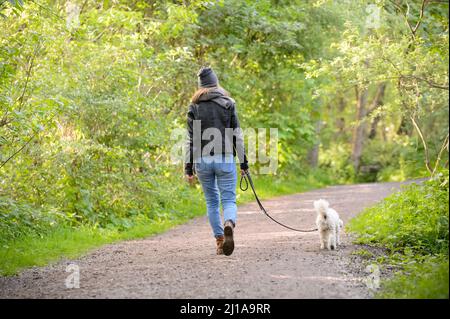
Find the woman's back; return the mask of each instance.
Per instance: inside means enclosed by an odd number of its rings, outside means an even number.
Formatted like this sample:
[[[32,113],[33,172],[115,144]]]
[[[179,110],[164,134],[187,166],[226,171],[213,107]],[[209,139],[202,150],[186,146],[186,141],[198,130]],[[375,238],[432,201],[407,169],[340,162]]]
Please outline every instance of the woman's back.
[[[233,137],[234,129],[238,128],[239,124],[236,112],[234,100],[221,88],[214,88],[202,94],[197,100],[196,103],[192,103],[189,108],[188,117],[195,121],[200,121],[195,124],[200,125],[201,141],[201,149],[204,150],[205,145],[209,145],[207,152],[202,152],[201,155],[228,154],[233,153]],[[194,129],[194,122],[191,128]],[[199,158],[199,154],[194,157]]]

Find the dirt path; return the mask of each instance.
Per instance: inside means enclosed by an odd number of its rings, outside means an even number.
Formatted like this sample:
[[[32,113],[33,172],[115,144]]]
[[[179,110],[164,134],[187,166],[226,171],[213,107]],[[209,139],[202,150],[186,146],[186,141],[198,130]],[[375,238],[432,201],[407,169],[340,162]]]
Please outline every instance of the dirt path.
[[[127,241],[105,246],[75,261],[65,260],[47,267],[29,269],[14,277],[0,277],[0,298],[369,298],[370,294],[363,282],[364,277],[363,266],[351,252],[357,249],[348,236],[344,236],[342,246],[336,251],[319,251],[318,233],[298,233],[283,229],[269,220],[258,211],[255,203],[239,206],[238,223],[235,234],[236,248],[232,256],[215,256],[215,246],[206,217],[200,217],[163,234],[142,240]],[[290,225],[307,228],[313,226],[315,214],[312,208],[312,201],[321,198],[329,200],[332,207],[338,211],[345,223],[363,209],[376,203],[400,186],[397,182],[346,186],[336,186],[300,194],[285,196],[262,202],[273,216]],[[69,289],[65,288],[66,266],[71,263],[78,264],[80,271],[80,289]]]

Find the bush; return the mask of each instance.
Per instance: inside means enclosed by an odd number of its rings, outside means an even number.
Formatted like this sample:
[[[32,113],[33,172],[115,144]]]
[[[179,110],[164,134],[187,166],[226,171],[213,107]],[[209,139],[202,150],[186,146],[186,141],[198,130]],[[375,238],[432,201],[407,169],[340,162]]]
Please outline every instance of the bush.
[[[449,243],[449,171],[445,170],[437,175],[432,179],[419,184],[411,184],[404,187],[402,191],[389,196],[381,203],[364,211],[362,214],[351,220],[347,227],[352,232],[356,234],[358,243],[387,247],[391,254],[384,261],[401,269],[393,278],[383,283],[382,290],[377,296],[385,298],[448,298],[449,266],[448,255]]]
[[[349,147],[342,144],[333,144],[327,149],[321,149],[319,153],[319,158],[320,168],[325,171],[331,176],[336,179],[340,183],[345,183],[353,181],[355,178],[355,172],[352,164],[350,158],[350,154],[351,152]]]
[[[400,135],[394,137],[393,141],[375,140],[368,140],[362,155],[361,162],[362,167],[374,168],[373,170],[361,171],[358,176],[358,180],[366,182],[385,181],[402,181],[413,178],[418,178],[429,175],[423,163],[424,153],[423,148],[418,147],[419,143],[415,138]]]
[[[439,253],[448,251],[449,229],[449,213],[448,170],[438,175],[433,179],[420,184],[413,184],[403,187],[403,191],[391,195],[378,205],[368,209],[350,222],[347,228],[358,234],[358,241],[362,243],[371,244],[375,243],[383,245],[393,250],[409,247],[424,253]]]
[[[388,281],[383,284],[383,290],[376,296],[382,298],[397,298],[420,299],[430,298],[435,299],[449,299],[449,261],[448,256],[427,256],[420,262],[410,262],[405,265],[403,271],[399,273],[396,277]]]
[[[65,222],[66,220],[64,215],[50,208],[48,209],[37,209],[28,204],[18,203],[14,200],[3,197],[0,197],[0,244],[4,244],[9,241],[16,240],[24,235],[35,234],[43,235],[58,225]]]

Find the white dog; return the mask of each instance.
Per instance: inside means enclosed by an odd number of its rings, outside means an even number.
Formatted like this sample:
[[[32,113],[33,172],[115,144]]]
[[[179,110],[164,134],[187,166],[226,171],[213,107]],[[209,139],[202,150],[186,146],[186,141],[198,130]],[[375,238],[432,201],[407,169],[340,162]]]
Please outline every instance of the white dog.
[[[328,250],[333,250],[337,248],[337,245],[340,245],[340,232],[343,227],[343,221],[339,217],[338,213],[333,209],[329,207],[329,203],[325,200],[321,199],[314,202],[314,207],[317,212],[317,216],[316,223],[320,236],[321,245],[320,248],[324,250],[325,246]]]

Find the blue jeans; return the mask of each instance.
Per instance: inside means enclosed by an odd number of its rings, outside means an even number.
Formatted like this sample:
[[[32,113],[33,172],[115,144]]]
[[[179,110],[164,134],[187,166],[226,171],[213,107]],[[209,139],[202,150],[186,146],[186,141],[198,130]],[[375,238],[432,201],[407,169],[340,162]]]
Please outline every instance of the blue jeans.
[[[225,155],[203,156],[200,162],[195,164],[197,175],[203,189],[206,201],[208,218],[215,237],[219,236],[223,236],[224,232],[219,207],[220,209],[220,201],[223,209],[224,221],[231,220],[235,225],[237,216],[236,193],[237,176],[235,160],[232,154]]]

